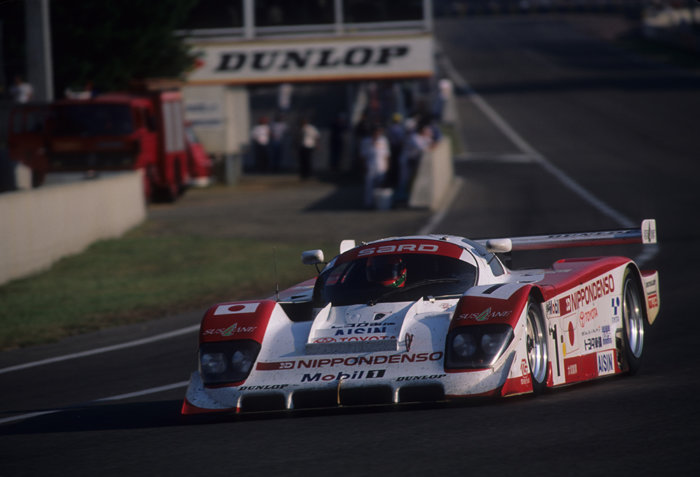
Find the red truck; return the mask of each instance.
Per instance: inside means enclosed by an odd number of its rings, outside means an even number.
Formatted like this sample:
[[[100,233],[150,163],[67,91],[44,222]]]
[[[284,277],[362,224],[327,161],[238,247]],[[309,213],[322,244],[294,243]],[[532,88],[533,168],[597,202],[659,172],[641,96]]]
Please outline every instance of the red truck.
[[[35,102],[31,103],[19,104],[10,109],[8,138],[7,142],[9,158],[30,168],[32,173],[32,186],[37,187],[43,183],[45,176],[48,171],[48,164],[45,152],[45,130],[46,122],[49,112],[49,103]]]
[[[140,169],[144,171],[144,183],[146,198],[173,201],[182,193],[190,179],[187,145],[184,128],[184,111],[181,93],[177,91],[147,91],[139,94],[115,93],[104,94],[88,100],[70,99],[53,102],[49,109],[49,117],[46,129],[46,153],[49,172],[83,171],[89,174],[97,174],[102,171]]]

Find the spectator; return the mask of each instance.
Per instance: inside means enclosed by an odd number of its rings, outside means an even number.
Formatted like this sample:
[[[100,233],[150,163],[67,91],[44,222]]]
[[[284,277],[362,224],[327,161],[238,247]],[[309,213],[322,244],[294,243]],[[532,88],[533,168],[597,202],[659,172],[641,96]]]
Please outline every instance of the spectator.
[[[370,208],[375,207],[374,198],[374,190],[383,186],[388,169],[390,152],[388,141],[381,127],[376,127],[371,136],[364,139],[361,145],[361,150],[362,156],[365,162],[365,180],[364,203],[365,207]]]
[[[347,127],[347,120],[344,113],[340,113],[333,121],[331,124],[330,133],[330,163],[332,171],[335,172],[339,171],[344,149],[344,138]]]
[[[403,118],[401,114],[395,113],[392,118],[392,122],[388,129],[387,136],[390,148],[390,161],[387,182],[393,186],[396,186],[398,182],[399,168],[399,162],[403,145],[405,138],[406,130],[403,122]]]
[[[270,139],[270,129],[267,117],[264,116],[259,118],[258,124],[251,130],[251,137],[253,144],[253,148],[255,167],[258,171],[266,171],[268,167],[268,150]]]
[[[433,137],[431,127],[427,125],[417,130],[415,120],[411,119],[406,122],[407,133],[406,133],[399,165],[399,180],[398,189],[396,195],[396,202],[403,203],[408,201],[412,184],[418,169],[422,156],[433,145]]]
[[[453,93],[453,86],[450,79],[443,77],[438,81],[434,109],[433,113],[437,121],[444,121],[444,117],[445,107],[448,105]]]
[[[307,179],[311,176],[312,168],[313,152],[316,148],[320,139],[320,132],[304,118],[301,122],[300,135],[299,157],[300,171],[300,177],[303,179]]]
[[[32,98],[34,93],[33,88],[30,83],[24,81],[21,75],[16,75],[15,77],[13,86],[10,89],[10,93],[14,101],[18,103],[25,103],[29,102]]]
[[[355,126],[353,131],[354,139],[353,148],[354,146],[353,155],[353,170],[361,170],[364,166],[364,160],[361,147],[365,139],[371,136],[372,130],[371,124],[367,110],[365,109]]]
[[[271,140],[271,145],[270,149],[272,170],[276,172],[280,169],[281,166],[285,161],[284,153],[287,133],[287,125],[283,118],[282,114],[276,114],[274,119],[270,126]]]

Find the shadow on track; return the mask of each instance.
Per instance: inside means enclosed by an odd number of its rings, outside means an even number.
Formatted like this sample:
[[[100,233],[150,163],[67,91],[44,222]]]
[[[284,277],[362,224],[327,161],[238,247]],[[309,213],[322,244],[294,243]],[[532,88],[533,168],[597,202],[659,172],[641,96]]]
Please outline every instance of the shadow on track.
[[[133,403],[113,404],[92,404],[57,410],[33,410],[24,412],[40,412],[45,411],[49,413],[0,426],[0,436],[57,433],[159,428],[178,426],[206,425],[239,422],[248,422],[269,420],[348,415],[372,414],[455,408],[477,408],[485,405],[492,406],[524,398],[516,397],[505,401],[491,398],[478,398],[453,402],[419,403],[410,403],[398,405],[382,405],[284,411],[254,412],[240,415],[221,413],[215,413],[187,416],[180,415],[182,400],[169,400]]]

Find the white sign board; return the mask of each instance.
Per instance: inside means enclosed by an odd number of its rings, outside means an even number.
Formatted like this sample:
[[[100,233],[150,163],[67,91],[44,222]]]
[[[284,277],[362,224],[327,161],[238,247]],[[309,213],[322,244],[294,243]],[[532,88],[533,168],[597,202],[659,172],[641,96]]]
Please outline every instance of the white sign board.
[[[188,74],[188,82],[193,85],[220,84],[241,84],[275,82],[346,80],[425,77],[433,75],[433,44],[431,35],[400,36],[364,38],[336,38],[307,40],[265,41],[199,44],[193,45],[193,51],[197,56],[196,68]]]

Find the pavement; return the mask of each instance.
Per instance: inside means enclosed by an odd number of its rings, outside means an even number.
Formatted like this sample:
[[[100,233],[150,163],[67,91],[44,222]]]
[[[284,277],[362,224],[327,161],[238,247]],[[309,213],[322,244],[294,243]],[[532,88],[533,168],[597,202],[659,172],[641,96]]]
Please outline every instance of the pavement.
[[[362,207],[363,182],[343,176],[302,180],[293,174],[247,175],[235,186],[215,186],[205,189],[191,189],[175,204],[157,204],[149,206],[146,229],[149,234],[176,234],[308,242],[308,248],[314,248],[316,244],[352,239],[359,241],[368,241],[391,236],[417,234],[431,220],[432,214],[428,209],[415,209],[369,210]]]

